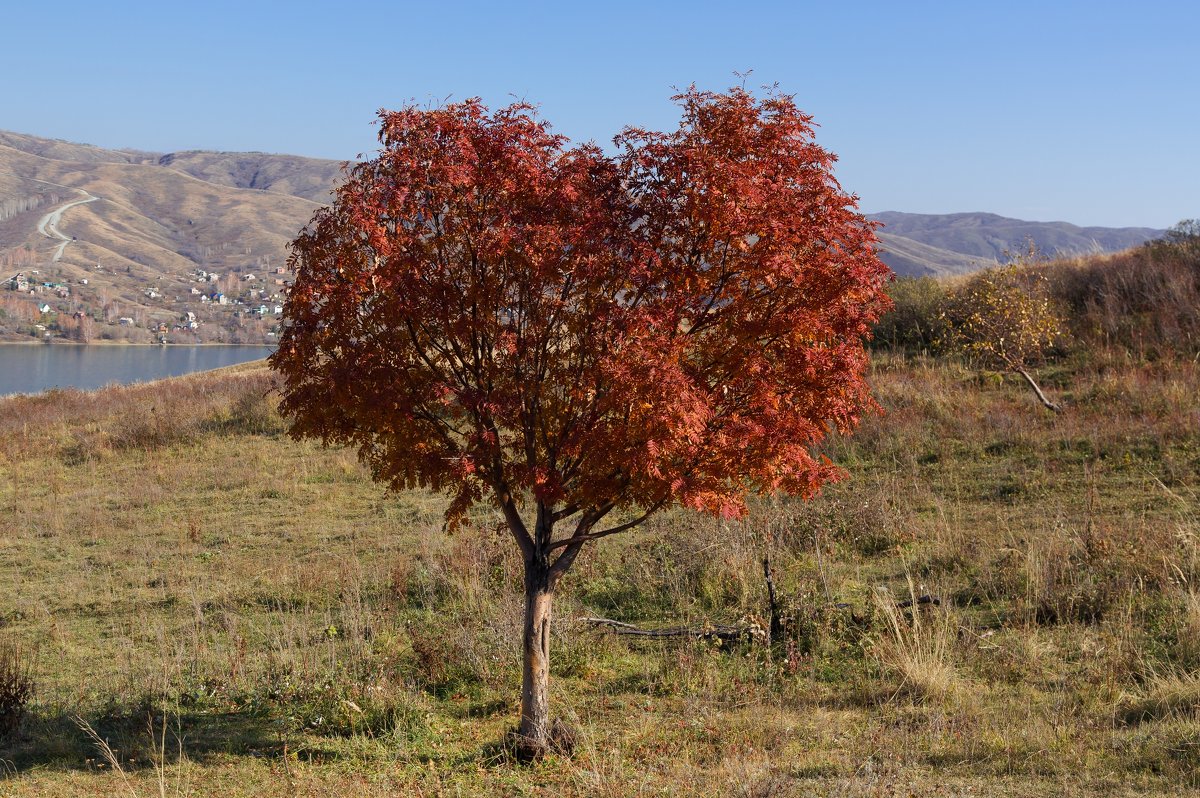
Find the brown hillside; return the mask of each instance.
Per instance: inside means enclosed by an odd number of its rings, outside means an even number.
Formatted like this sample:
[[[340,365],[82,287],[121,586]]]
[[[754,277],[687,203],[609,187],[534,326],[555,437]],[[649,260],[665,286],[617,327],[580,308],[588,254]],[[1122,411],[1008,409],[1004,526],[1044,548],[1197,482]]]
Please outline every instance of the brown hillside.
[[[94,337],[141,341],[158,339],[163,324],[169,340],[269,341],[275,305],[282,301],[287,276],[274,273],[286,260],[286,246],[320,204],[291,192],[319,196],[339,167],[331,162],[314,161],[319,167],[306,172],[304,159],[258,155],[243,156],[190,153],[175,157],[120,152],[8,134],[0,135],[0,280],[22,271],[33,284],[33,292],[16,291],[0,294],[7,312],[0,322],[0,337],[54,337],[73,333],[78,313],[95,320]],[[46,213],[90,196],[97,200],[65,209],[56,229],[72,239],[55,262],[61,240],[38,231],[39,224]],[[224,293],[229,304],[205,303],[200,296]],[[188,321],[188,312],[196,316],[197,330],[173,329]],[[199,282],[200,271],[219,274],[217,282]],[[265,319],[256,312],[264,303],[269,308]],[[51,313],[39,312],[48,303]],[[194,170],[211,179],[191,175]]]
[[[254,153],[193,152],[169,153],[157,159],[159,165],[178,170],[190,175],[218,185],[254,189],[292,195],[323,203],[328,201],[331,189],[341,177],[342,166],[340,162],[314,159],[295,156]]]

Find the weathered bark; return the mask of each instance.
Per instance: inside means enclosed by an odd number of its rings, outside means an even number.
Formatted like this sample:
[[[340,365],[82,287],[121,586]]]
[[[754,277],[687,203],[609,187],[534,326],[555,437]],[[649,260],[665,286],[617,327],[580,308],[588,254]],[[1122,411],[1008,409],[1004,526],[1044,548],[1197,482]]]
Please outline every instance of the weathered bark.
[[[523,637],[523,665],[521,713],[517,744],[518,754],[524,759],[534,759],[544,755],[550,744],[551,725],[549,714],[549,678],[550,626],[553,592],[549,583],[549,570],[543,561],[533,561],[526,564],[525,591],[525,607]]]
[[[1062,407],[1048,399],[1029,373],[1024,368],[1016,368],[1015,371],[1026,380],[1044,406],[1048,409],[1056,413],[1061,413]]]

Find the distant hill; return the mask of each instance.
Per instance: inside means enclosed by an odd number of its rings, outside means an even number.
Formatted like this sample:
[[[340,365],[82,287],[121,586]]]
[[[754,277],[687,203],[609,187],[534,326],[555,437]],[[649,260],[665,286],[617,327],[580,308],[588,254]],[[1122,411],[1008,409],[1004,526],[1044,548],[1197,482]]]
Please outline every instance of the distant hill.
[[[931,246],[907,237],[892,234],[884,228],[877,231],[881,242],[881,258],[896,274],[904,276],[927,276],[961,274],[979,270],[993,264],[993,260]]]
[[[107,149],[0,131],[0,289],[18,272],[23,272],[29,291],[0,291],[0,338],[52,337],[75,330],[80,314],[95,320],[95,336],[137,341],[158,340],[165,331],[169,341],[267,342],[290,275],[277,273],[286,260],[286,246],[327,197],[341,170],[340,162],[285,155],[199,152],[161,153]],[[91,196],[96,200],[67,208],[52,230],[41,225],[47,213]]]
[[[1007,253],[1024,252],[1032,240],[1040,252],[1050,257],[1082,255],[1123,250],[1160,236],[1166,231],[1149,228],[1081,227],[1063,222],[1030,222],[987,213],[964,213],[937,215],[885,212],[871,215],[872,219],[883,223],[880,236],[883,244],[883,258],[897,273],[906,275],[966,273],[990,264],[1007,260]]]
[[[329,202],[332,188],[341,176],[342,163],[295,156],[258,153],[231,153],[189,151],[168,154],[157,158],[157,165],[177,170],[214,184],[239,188],[254,189],[293,195],[321,203]]]
[[[9,132],[0,131],[0,146],[49,160],[87,164],[109,163],[159,166],[178,171],[211,183],[228,187],[254,189],[293,195],[324,203],[341,172],[342,162],[289,155],[195,151],[183,151],[164,154],[133,150],[114,150]],[[1,158],[0,168],[5,168]]]
[[[344,167],[340,162],[289,155],[187,151],[167,153],[111,149],[0,131],[0,340],[69,335],[132,340],[271,342],[275,314],[292,276],[281,272],[288,244],[330,194]],[[885,225],[880,232],[883,259],[900,275],[962,274],[1002,261],[1006,251],[1023,251],[1029,238],[1046,254],[1081,254],[1125,249],[1164,232],[1140,227],[1116,229],[1021,221],[984,213],[929,215],[888,212],[871,217]],[[4,291],[11,279],[19,271],[23,290]],[[46,216],[65,208],[57,221]]]

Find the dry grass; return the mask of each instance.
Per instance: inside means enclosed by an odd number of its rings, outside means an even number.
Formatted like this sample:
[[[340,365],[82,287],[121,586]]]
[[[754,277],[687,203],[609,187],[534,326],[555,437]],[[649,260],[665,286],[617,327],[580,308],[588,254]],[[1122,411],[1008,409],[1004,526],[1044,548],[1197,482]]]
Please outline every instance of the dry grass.
[[[1113,255],[1060,261],[1044,267],[1059,301],[1068,308],[1074,318],[1077,337],[1093,346],[1119,346],[1140,356],[1156,356],[1162,352],[1200,353],[1200,248],[1192,241],[1175,245],[1159,242]]]
[[[885,631],[875,650],[882,663],[901,678],[901,688],[918,698],[939,701],[953,698],[963,686],[955,661],[958,627],[949,614],[936,605],[919,605],[916,587],[909,576],[909,608],[902,608],[890,591],[876,591],[875,604],[884,621]]]
[[[1126,722],[1137,723],[1152,720],[1165,720],[1174,718],[1200,720],[1200,672],[1172,668],[1168,671],[1151,673],[1142,688],[1132,695],[1123,696],[1119,704],[1119,713]]]

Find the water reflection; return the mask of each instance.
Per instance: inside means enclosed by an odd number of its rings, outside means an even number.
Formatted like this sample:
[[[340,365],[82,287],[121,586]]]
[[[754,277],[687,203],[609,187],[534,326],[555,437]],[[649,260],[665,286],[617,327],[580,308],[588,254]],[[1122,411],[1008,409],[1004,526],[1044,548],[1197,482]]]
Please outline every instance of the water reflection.
[[[34,393],[57,387],[64,388],[94,389],[112,383],[126,384],[203,371],[263,358],[273,351],[273,347],[208,345],[202,346],[135,346],[109,345],[93,346],[0,344],[0,395],[15,393]]]

